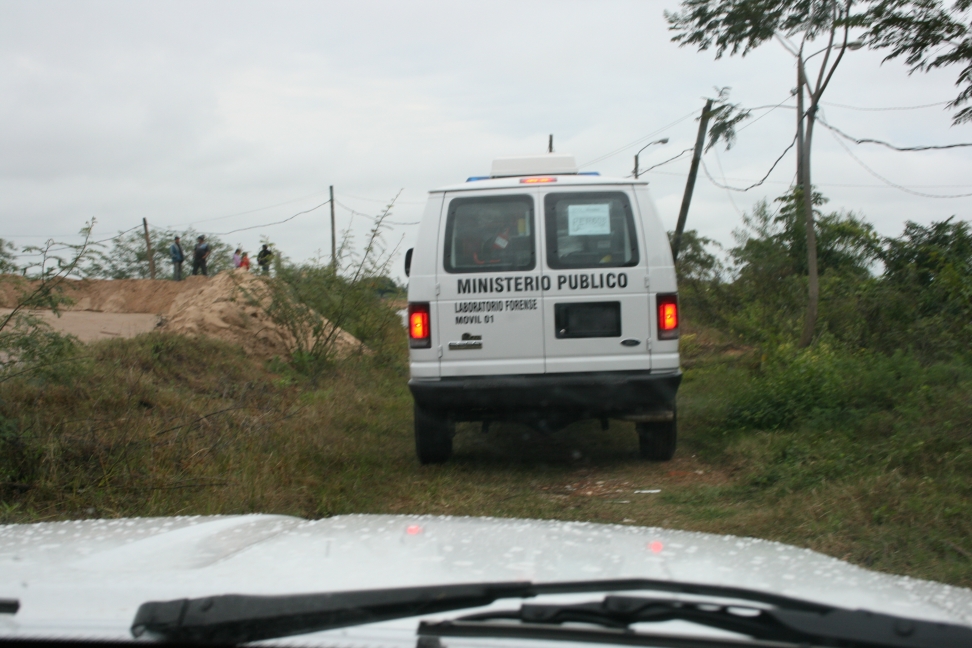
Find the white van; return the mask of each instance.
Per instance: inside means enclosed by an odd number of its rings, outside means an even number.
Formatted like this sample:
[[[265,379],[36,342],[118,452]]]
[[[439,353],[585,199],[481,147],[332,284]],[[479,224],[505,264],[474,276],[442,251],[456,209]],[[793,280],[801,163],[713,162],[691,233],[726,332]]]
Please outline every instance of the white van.
[[[676,448],[676,392],[681,380],[678,348],[679,320],[675,271],[668,239],[650,199],[645,182],[578,172],[573,156],[550,154],[543,156],[494,160],[491,175],[432,191],[418,233],[417,245],[406,254],[410,367],[417,455],[421,463],[442,463],[450,457],[456,421],[518,421],[541,429],[556,430],[581,419],[634,421],[642,458],[670,460]]]

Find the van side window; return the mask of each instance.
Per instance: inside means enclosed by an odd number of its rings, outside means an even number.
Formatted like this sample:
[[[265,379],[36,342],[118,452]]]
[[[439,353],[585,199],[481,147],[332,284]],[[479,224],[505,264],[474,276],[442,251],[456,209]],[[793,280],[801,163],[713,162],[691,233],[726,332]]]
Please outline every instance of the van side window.
[[[577,193],[556,192],[545,195],[545,213],[547,252],[547,264],[552,269],[608,267],[621,267],[638,265],[639,257],[636,232],[629,199],[624,193],[618,192]]]
[[[453,199],[449,204],[445,234],[444,267],[448,273],[466,273],[519,270],[532,270],[536,265],[533,197],[524,195],[509,196],[460,198]]]

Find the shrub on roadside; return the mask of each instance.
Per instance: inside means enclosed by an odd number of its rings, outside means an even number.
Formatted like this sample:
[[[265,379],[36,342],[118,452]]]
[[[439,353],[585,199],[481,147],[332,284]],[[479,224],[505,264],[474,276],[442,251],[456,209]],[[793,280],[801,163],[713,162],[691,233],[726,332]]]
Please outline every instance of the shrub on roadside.
[[[959,362],[925,365],[913,354],[901,351],[888,355],[865,351],[855,351],[821,342],[816,346],[800,350],[790,347],[781,348],[765,358],[749,383],[740,387],[731,398],[725,422],[731,427],[774,430],[815,421],[825,424],[841,425],[872,412],[894,410],[912,401],[921,390],[937,387],[953,388],[963,380],[972,379],[972,366]]]
[[[389,247],[384,240],[385,220],[390,216],[395,200],[393,199],[374,220],[374,224],[360,253],[354,253],[350,231],[345,231],[336,259],[329,263],[319,259],[302,264],[279,263],[271,289],[274,296],[269,312],[276,322],[291,330],[300,342],[291,360],[295,368],[307,375],[319,375],[333,364],[339,343],[337,329],[345,330],[366,345],[368,352],[381,362],[400,366],[404,361],[405,338],[400,319],[387,297],[401,293],[398,285],[389,277],[391,264],[399,247]]]

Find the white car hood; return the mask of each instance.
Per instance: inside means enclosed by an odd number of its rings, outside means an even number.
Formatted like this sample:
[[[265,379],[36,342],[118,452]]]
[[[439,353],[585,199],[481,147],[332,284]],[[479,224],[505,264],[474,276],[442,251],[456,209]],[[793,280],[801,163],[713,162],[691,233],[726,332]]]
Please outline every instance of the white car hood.
[[[641,527],[511,519],[366,515],[341,516],[312,521],[278,515],[248,515],[75,521],[0,526],[0,598],[19,599],[21,606],[17,615],[0,614],[0,635],[131,638],[129,627],[141,602],[234,593],[281,594],[491,581],[556,581],[637,577],[750,588],[852,609],[858,608],[921,619],[972,625],[972,590],[872,572],[811,551],[764,540]],[[414,619],[304,636],[306,640],[341,637],[344,644],[372,645],[379,643],[415,646]],[[445,619],[460,612],[431,617]]]

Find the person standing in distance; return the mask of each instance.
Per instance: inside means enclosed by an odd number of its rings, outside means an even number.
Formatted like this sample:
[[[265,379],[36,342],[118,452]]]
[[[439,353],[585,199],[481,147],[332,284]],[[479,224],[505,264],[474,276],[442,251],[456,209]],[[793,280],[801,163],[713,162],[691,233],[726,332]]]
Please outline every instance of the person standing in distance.
[[[266,275],[269,274],[269,266],[272,259],[273,255],[267,244],[263,244],[262,248],[257,257],[257,262],[262,274]]]
[[[201,234],[197,240],[197,244],[194,250],[194,257],[193,262],[192,275],[196,275],[199,271],[203,276],[207,276],[207,271],[206,262],[210,252],[210,248],[209,244],[205,242],[205,237]]]
[[[172,264],[173,262],[173,279],[179,282],[182,278],[182,264],[184,260],[184,253],[181,246],[180,237],[175,235],[174,242],[169,248]]]

